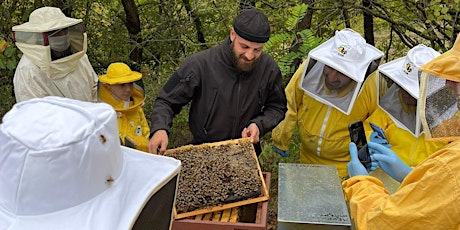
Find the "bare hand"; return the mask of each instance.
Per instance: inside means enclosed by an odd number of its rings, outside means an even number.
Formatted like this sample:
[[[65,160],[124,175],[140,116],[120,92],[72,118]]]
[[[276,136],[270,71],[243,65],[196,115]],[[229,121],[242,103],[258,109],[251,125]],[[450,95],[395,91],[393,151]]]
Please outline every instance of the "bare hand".
[[[250,137],[250,141],[253,145],[254,144],[259,142],[259,134],[260,134],[258,126],[254,123],[251,123],[248,127],[244,128],[242,132],[242,136],[243,138],[248,137]]]
[[[168,136],[166,131],[164,130],[157,130],[152,137],[149,142],[148,148],[150,153],[155,154],[163,155],[167,148],[168,142]]]

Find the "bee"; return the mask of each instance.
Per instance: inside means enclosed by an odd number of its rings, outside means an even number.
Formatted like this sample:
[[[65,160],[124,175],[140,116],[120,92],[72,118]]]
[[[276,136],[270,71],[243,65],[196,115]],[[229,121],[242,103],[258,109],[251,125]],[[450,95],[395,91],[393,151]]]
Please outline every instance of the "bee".
[[[342,46],[338,47],[338,50],[341,56],[345,55],[347,52],[346,48]]]
[[[407,63],[405,67],[406,70],[409,74],[412,70],[412,68],[410,63]]]
[[[105,136],[101,134],[100,137],[101,142],[104,143],[107,141],[107,140]]]
[[[114,182],[114,180],[110,175],[109,177],[106,181],[106,183],[110,184]]]

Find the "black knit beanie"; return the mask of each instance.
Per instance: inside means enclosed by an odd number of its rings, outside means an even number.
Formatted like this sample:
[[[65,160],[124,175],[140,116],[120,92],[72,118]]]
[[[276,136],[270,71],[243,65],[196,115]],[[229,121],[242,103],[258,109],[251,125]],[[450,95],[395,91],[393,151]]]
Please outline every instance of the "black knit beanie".
[[[248,41],[260,43],[264,43],[269,40],[270,32],[270,27],[268,17],[260,12],[256,8],[252,8],[243,11],[236,17],[233,23],[233,27],[235,32],[241,37]]]

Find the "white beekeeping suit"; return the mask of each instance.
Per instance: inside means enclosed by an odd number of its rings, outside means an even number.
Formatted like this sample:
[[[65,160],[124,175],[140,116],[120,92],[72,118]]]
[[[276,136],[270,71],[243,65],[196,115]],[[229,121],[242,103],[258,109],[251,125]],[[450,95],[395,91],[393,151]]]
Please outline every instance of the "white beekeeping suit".
[[[18,65],[13,79],[14,85],[14,91],[17,103],[18,102],[34,98],[39,98],[47,96],[57,96],[92,102],[97,102],[97,85],[98,77],[92,67],[86,54],[87,46],[87,41],[85,28],[82,20],[66,17],[59,8],[51,7],[43,7],[33,11],[30,15],[29,21],[23,24],[12,27],[16,46],[22,51],[23,55]]]

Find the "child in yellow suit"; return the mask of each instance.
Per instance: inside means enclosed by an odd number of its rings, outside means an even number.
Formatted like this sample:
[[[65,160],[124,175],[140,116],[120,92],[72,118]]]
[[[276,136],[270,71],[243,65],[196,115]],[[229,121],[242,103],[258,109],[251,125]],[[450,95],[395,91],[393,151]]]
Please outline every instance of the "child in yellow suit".
[[[142,107],[144,105],[145,95],[143,89],[134,82],[142,78],[142,74],[131,70],[129,66],[123,63],[117,62],[109,65],[106,74],[99,76],[99,80],[102,84],[98,90],[98,101],[112,105],[117,114],[119,134],[121,144],[125,146],[148,152],[148,146],[150,130]]]

